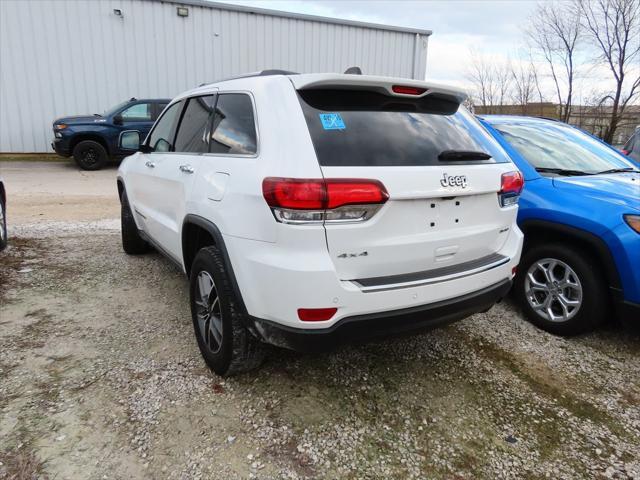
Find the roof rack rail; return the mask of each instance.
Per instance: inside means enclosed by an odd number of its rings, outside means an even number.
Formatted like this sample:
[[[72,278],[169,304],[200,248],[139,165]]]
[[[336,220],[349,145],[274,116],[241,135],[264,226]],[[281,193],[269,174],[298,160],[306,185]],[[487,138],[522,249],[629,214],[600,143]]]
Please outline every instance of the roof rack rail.
[[[563,123],[560,119],[546,116],[536,115],[532,115],[536,118],[541,119],[558,122]]]
[[[200,87],[211,84],[231,80],[245,78],[264,76],[285,75],[296,75],[300,72],[296,72],[279,69],[267,69],[258,72],[254,72],[225,78],[217,80],[213,82],[207,82],[197,85]]]

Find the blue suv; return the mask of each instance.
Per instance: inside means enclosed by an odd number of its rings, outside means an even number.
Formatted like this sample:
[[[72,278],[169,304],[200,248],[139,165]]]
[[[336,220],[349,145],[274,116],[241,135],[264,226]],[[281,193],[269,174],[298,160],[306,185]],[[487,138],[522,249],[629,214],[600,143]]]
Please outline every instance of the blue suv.
[[[110,158],[119,158],[131,154],[130,150],[122,150],[119,146],[119,139],[122,132],[134,130],[139,132],[140,138],[145,138],[153,124],[170,100],[166,99],[140,99],[132,98],[101,114],[65,117],[57,119],[53,122],[54,139],[51,146],[57,154],[67,157],[73,156],[79,167],[85,170],[97,170],[103,167]]]
[[[611,147],[583,131],[558,121],[527,117],[486,115],[479,120],[507,151],[524,176],[526,183],[519,202],[518,224],[525,235],[524,249],[515,283],[515,295],[529,320],[540,327],[555,334],[572,335],[592,329],[609,317],[617,316],[623,320],[640,324],[640,173],[637,166]]]

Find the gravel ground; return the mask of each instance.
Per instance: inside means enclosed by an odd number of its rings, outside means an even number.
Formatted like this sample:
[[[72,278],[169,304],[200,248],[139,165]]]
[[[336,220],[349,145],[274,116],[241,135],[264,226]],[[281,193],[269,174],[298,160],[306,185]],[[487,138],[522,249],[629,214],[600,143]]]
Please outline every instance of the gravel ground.
[[[509,301],[459,323],[421,335],[347,347],[320,355],[306,355],[273,349],[261,370],[227,380],[209,372],[199,355],[188,310],[186,278],[157,253],[131,258],[121,252],[114,170],[79,174],[65,164],[10,164],[0,164],[1,173],[9,187],[10,246],[0,257],[0,478],[107,479],[363,478],[524,479],[640,478],[640,335],[612,324],[595,333],[572,339],[554,337],[529,326]],[[65,188],[30,189],[26,176],[41,178],[54,174],[67,181]],[[80,181],[86,182],[87,191],[74,187]]]

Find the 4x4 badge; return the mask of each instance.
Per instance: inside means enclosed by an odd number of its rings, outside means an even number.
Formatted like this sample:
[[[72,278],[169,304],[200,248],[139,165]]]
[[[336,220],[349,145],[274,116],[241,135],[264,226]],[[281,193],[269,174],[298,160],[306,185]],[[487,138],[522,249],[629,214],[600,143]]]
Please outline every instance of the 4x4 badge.
[[[466,175],[460,175],[450,176],[445,173],[444,172],[443,177],[440,181],[440,184],[444,187],[453,187],[458,186],[466,189],[467,183],[467,179]]]
[[[365,256],[368,256],[368,252],[366,251],[362,251],[364,252],[356,253],[343,253],[337,256],[339,257],[336,258],[353,258]]]

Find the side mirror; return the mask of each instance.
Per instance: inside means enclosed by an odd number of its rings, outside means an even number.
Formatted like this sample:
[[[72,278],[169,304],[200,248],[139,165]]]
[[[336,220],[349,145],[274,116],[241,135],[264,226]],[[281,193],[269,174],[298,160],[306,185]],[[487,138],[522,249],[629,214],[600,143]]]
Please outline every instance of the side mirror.
[[[125,150],[137,151],[140,150],[140,133],[135,130],[128,130],[130,131],[125,131],[120,134],[119,140],[118,144],[120,149]]]
[[[116,125],[122,125],[123,123],[123,119],[122,115],[118,114],[113,117],[113,123]]]

